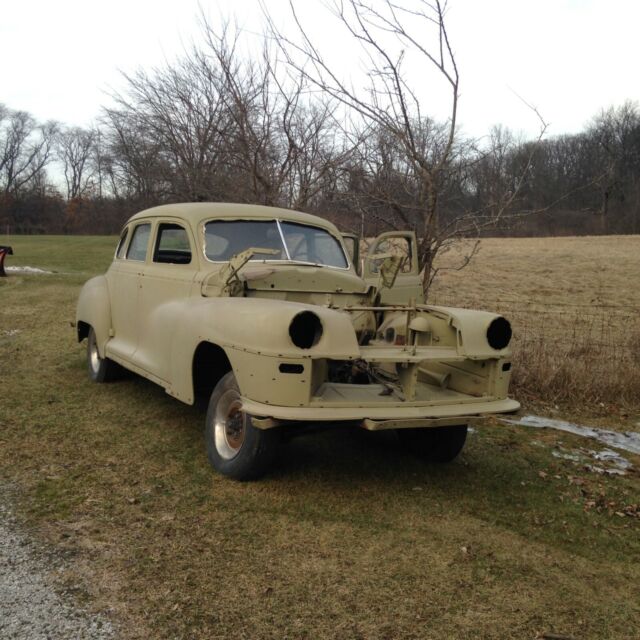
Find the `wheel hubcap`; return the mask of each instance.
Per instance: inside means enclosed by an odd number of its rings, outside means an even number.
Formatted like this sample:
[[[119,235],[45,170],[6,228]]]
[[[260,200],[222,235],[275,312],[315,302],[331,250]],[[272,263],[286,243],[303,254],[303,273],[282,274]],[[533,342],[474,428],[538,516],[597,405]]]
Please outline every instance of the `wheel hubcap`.
[[[89,350],[89,360],[91,368],[94,373],[98,373],[100,365],[100,358],[96,343],[94,338],[91,342]]]
[[[244,442],[246,430],[246,419],[242,409],[242,403],[238,392],[234,390],[228,390],[219,400],[216,408],[214,430],[215,445],[218,452],[221,457],[228,460],[234,458],[239,452]]]

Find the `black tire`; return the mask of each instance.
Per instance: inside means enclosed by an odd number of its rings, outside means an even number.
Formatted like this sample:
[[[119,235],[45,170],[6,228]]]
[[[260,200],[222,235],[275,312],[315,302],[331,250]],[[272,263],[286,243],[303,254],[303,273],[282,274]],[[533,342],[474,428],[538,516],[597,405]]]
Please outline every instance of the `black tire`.
[[[205,438],[209,462],[214,469],[225,476],[241,481],[257,479],[267,471],[273,460],[277,451],[279,440],[279,434],[275,429],[264,430],[256,428],[252,423],[251,416],[242,411],[240,392],[233,372],[229,372],[220,379],[213,391],[209,403],[206,419]]]
[[[90,377],[94,382],[102,383],[109,382],[118,378],[121,371],[120,366],[115,362],[107,358],[102,358],[98,351],[95,330],[91,327],[88,334],[87,351],[87,364]]]
[[[467,424],[452,426],[415,429],[398,429],[397,433],[400,441],[408,450],[429,462],[440,463],[448,463],[455,459],[462,450],[467,436]]]

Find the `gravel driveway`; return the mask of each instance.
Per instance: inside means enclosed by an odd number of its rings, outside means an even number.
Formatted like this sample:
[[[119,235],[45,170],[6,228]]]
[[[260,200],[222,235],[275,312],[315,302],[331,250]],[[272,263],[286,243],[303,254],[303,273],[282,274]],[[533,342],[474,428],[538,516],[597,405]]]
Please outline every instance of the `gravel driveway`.
[[[18,527],[6,498],[6,492],[0,486],[0,639],[5,640],[47,640],[70,639],[112,640],[116,635],[112,624],[102,616],[91,614],[77,606],[68,595],[54,588],[53,574],[65,565],[65,561],[40,544],[31,539]]]

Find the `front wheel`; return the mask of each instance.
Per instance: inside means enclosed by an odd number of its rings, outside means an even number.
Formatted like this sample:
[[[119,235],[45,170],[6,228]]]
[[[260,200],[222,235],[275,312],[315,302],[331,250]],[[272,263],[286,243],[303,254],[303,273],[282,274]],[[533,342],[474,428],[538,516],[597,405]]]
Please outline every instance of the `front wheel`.
[[[397,429],[399,441],[409,450],[429,462],[440,463],[445,463],[453,461],[463,449],[467,434],[467,424],[454,426],[413,429]]]
[[[207,412],[205,434],[208,459],[213,468],[222,474],[237,480],[249,480],[258,478],[265,473],[273,460],[278,447],[278,433],[273,430],[261,430],[252,425],[251,416],[242,411],[242,401],[238,386],[233,372],[228,372],[217,384],[212,393]]]
[[[90,377],[94,382],[108,382],[117,378],[120,372],[120,368],[117,363],[107,358],[102,358],[99,353],[96,335],[92,326],[88,332],[87,351],[87,364]]]

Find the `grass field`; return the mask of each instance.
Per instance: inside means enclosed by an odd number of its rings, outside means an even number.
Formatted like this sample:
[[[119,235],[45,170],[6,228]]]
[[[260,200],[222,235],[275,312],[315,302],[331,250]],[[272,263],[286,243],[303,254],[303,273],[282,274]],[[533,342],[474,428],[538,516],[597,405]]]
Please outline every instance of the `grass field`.
[[[640,242],[640,236],[488,239],[482,241],[478,255],[468,267],[461,271],[443,271],[432,291],[432,301],[447,305],[489,309],[503,313],[512,321],[514,328],[514,389],[530,402],[565,405],[571,412],[598,413],[607,416],[621,409],[623,413],[636,410],[640,403]],[[443,266],[459,264],[459,256],[453,251],[441,260]]]
[[[109,385],[90,384],[85,369],[83,345],[76,344],[72,325],[78,289],[90,275],[104,271],[111,260],[115,238],[10,238],[17,254],[8,262],[57,271],[52,275],[14,275],[0,281],[0,485],[12,487],[21,518],[38,536],[65,552],[71,561],[61,582],[83,585],[76,596],[90,608],[110,611],[124,638],[376,638],[535,639],[550,633],[582,639],[630,639],[640,638],[640,475],[602,476],[556,454],[594,445],[562,432],[533,431],[488,421],[471,434],[461,458],[446,467],[426,466],[402,451],[391,435],[345,430],[304,436],[284,446],[274,472],[261,482],[241,485],[212,474],[204,453],[202,412],[173,400],[149,382],[133,377]],[[513,310],[516,336],[526,346],[525,333],[545,321],[541,335],[561,341],[573,318],[605,312],[592,304],[615,306],[614,314],[638,317],[630,307],[640,307],[640,237],[484,241],[476,261],[464,272],[445,272],[433,291],[436,302]],[[640,405],[625,384],[615,398],[587,400],[578,393],[560,394],[560,415],[579,410],[583,421],[621,430],[640,430]],[[554,409],[555,400],[515,361],[520,390],[539,407]],[[616,320],[604,343],[626,338],[624,322]],[[585,347],[593,336],[581,330],[567,342]],[[640,457],[627,455],[637,468]]]

